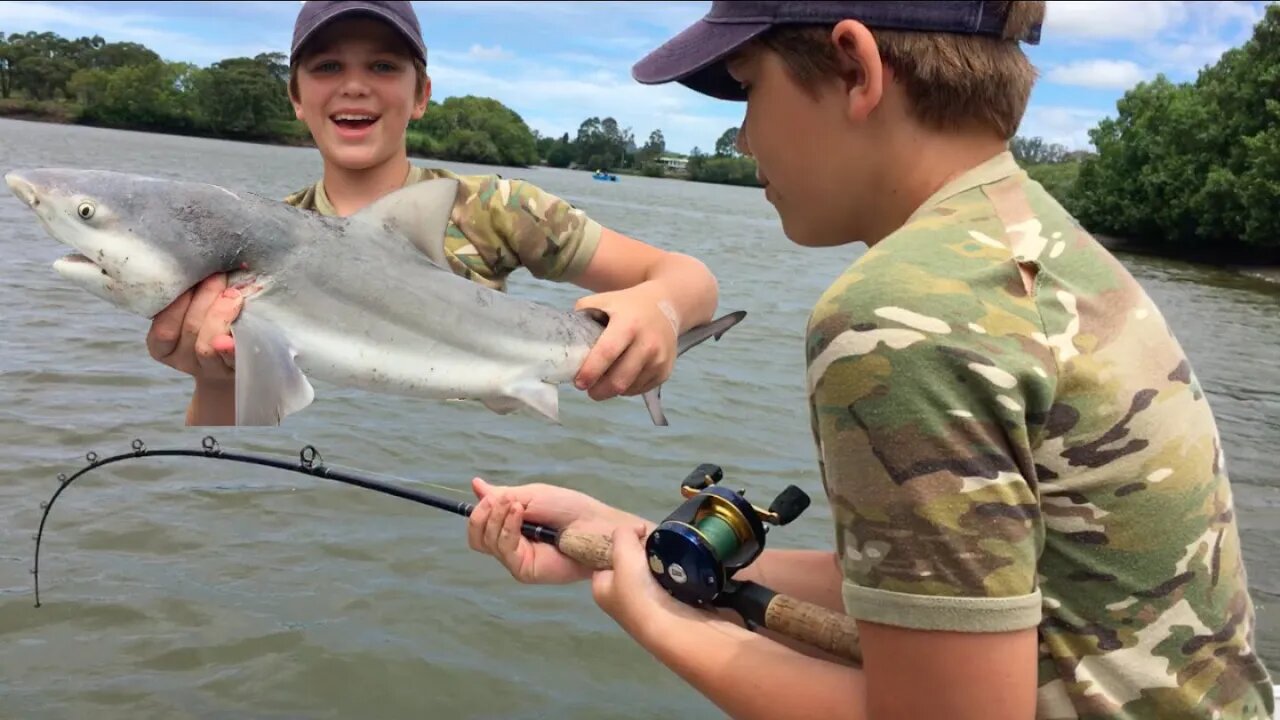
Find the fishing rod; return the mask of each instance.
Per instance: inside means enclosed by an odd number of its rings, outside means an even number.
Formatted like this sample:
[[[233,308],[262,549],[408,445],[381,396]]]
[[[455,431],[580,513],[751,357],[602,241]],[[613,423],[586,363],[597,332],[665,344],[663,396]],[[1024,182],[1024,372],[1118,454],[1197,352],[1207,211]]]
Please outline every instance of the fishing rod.
[[[684,502],[655,528],[645,542],[651,574],[668,593],[681,602],[703,609],[726,608],[737,612],[748,629],[763,628],[845,659],[861,662],[856,624],[852,617],[782,594],[754,582],[737,580],[732,576],[763,553],[768,525],[783,526],[796,519],[809,505],[809,497],[796,486],[789,486],[764,510],[745,500],[745,490],[738,492],[719,486],[724,471],[714,464],[700,464],[680,483]],[[102,458],[92,451],[84,456],[88,464],[72,475],[59,474],[59,486],[50,499],[40,505],[43,512],[35,540],[34,579],[36,608],[40,607],[39,582],[40,547],[46,523],[56,499],[76,480],[92,470],[114,463],[146,457],[182,456],[250,463],[336,481],[415,502],[469,518],[476,504],[442,497],[325,465],[315,446],[305,445],[295,462],[259,454],[225,451],[211,435],[202,439],[202,449],[148,449],[141,439],[132,440],[132,451]],[[549,544],[571,559],[596,570],[611,569],[611,538],[604,535],[557,529],[525,521],[521,533],[528,539]]]

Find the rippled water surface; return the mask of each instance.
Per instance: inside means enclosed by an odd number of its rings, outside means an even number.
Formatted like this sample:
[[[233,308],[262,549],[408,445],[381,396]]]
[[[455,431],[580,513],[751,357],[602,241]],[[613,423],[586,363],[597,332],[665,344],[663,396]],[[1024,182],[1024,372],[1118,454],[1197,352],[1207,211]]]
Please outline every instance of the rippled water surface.
[[[104,468],[71,485],[49,519],[41,560],[42,608],[32,607],[32,537],[58,474],[79,468],[87,451],[116,454],[140,437],[151,447],[199,448],[205,430],[180,427],[191,387],[186,377],[149,359],[142,341],[148,325],[62,282],[48,267],[62,253],[15,197],[0,192],[0,642],[0,718],[150,718],[715,718],[717,711],[638,648],[593,605],[588,586],[528,587],[515,584],[498,564],[467,549],[462,518],[357,488],[257,466],[158,457]],[[504,176],[525,178],[569,199],[615,230],[703,258],[721,278],[722,311],[745,308],[749,318],[722,339],[684,355],[663,394],[671,426],[654,428],[638,398],[595,403],[569,388],[561,391],[561,427],[524,414],[500,418],[477,406],[376,396],[316,383],[318,402],[274,431],[223,429],[214,433],[224,448],[290,457],[312,443],[326,463],[455,488],[449,495],[469,500],[468,479],[477,473],[499,483],[552,482],[579,489],[656,519],[679,504],[678,483],[699,462],[716,462],[758,501],[796,483],[815,500],[802,520],[769,535],[773,547],[829,545],[829,513],[817,481],[804,401],[802,331],[811,302],[860,250],[801,251],[784,239],[771,206],[753,189],[629,177],[603,184],[578,171],[502,168]],[[1271,602],[1280,592],[1280,481],[1275,474],[1280,425],[1280,288],[1254,278],[1172,262],[1122,256],[1180,335],[1218,414],[1240,510],[1251,581],[1259,607],[1261,648],[1272,669],[1280,669],[1280,617]],[[314,180],[321,171],[316,151],[0,120],[0,166],[95,167],[217,183],[278,198]],[[571,286],[540,282],[520,271],[511,293],[568,308],[581,292]],[[465,173],[495,169],[443,163]]]

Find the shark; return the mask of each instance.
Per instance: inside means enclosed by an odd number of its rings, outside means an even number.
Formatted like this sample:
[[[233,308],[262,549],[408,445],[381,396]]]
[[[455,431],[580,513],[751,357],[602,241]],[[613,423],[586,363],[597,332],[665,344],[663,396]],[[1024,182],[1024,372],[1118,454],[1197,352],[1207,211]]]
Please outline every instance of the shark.
[[[100,169],[32,168],[5,173],[5,183],[34,213],[48,235],[74,251],[54,261],[53,270],[68,281],[121,310],[149,319],[203,279],[218,272],[228,272],[228,283],[240,289],[245,302],[230,331],[235,341],[235,425],[273,426],[314,403],[313,379],[371,392],[448,401],[477,401],[502,416],[525,408],[560,424],[558,385],[571,381],[606,327],[609,317],[597,311],[565,311],[466,280],[449,268],[443,244],[458,191],[456,179],[438,178],[397,189],[349,217],[327,217],[260,195],[206,183],[179,181]],[[677,355],[722,335],[745,318],[745,311],[734,311],[678,335]],[[659,385],[641,396],[655,426],[668,426]]]

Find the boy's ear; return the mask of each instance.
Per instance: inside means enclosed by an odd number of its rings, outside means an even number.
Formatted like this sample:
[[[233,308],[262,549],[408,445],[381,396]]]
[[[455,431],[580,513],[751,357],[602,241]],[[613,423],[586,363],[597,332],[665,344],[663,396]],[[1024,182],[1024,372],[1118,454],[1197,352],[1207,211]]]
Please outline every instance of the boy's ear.
[[[849,119],[856,122],[865,120],[882,100],[885,69],[874,37],[865,25],[855,20],[847,19],[837,24],[832,30],[831,37],[846,98],[846,111]]]
[[[424,115],[429,103],[431,92],[431,79],[429,75],[424,73],[423,80],[423,87],[422,92],[415,104],[412,115],[412,119],[420,119]]]

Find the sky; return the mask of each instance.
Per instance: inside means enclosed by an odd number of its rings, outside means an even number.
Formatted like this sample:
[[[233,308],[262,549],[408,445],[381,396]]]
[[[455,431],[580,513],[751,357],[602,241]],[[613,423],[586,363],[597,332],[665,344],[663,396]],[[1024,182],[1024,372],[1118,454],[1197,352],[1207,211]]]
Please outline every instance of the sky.
[[[450,1],[414,2],[428,47],[434,100],[470,94],[494,97],[517,112],[531,128],[545,135],[575,134],[584,118],[612,116],[643,145],[652,130],[661,128],[669,150],[686,153],[696,146],[709,152],[722,132],[741,123],[743,105],[704,98],[680,85],[642,86],[630,78],[633,63],[707,12],[711,2],[591,2]],[[1048,0],[1041,44],[1027,49],[1041,75],[1019,133],[1077,149],[1089,149],[1088,129],[1110,114],[1125,90],[1162,72],[1173,81],[1193,80],[1198,70],[1248,39],[1267,2],[1088,1]],[[298,0],[269,2],[0,2],[0,32],[52,31],[66,37],[100,34],[107,40],[141,42],[168,60],[208,65],[221,59],[270,51],[288,52]]]

